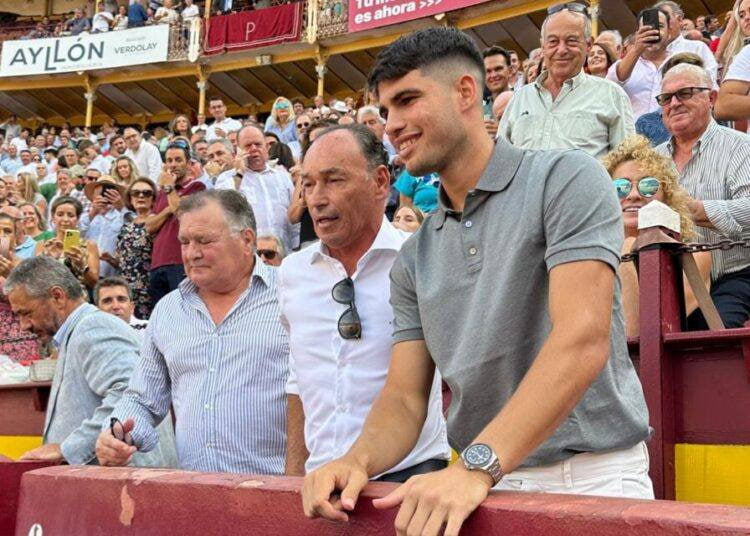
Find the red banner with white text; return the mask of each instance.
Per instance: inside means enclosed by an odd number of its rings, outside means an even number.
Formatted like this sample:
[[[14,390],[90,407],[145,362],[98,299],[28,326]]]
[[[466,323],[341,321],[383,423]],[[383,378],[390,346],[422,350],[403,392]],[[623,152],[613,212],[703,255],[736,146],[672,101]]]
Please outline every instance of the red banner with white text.
[[[488,0],[349,0],[348,32],[355,32],[390,25],[434,15],[482,3]]]
[[[290,42],[299,41],[302,27],[303,2],[296,2],[277,6],[225,15],[212,16],[209,21],[209,28],[205,38],[204,49],[205,54],[216,54],[221,52],[242,50]]]

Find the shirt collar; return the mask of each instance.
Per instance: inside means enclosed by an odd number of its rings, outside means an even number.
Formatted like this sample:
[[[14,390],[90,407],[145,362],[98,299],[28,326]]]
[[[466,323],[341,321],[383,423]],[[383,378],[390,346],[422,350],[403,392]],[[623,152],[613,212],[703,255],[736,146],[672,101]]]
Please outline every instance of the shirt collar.
[[[710,141],[718,129],[718,125],[715,120],[711,116],[707,127],[692,148],[692,155],[698,154],[702,148],[706,144]],[[671,136],[667,143],[667,147],[670,154],[674,154],[675,145],[674,140],[674,136]]]
[[[685,40],[681,33],[672,41],[672,42],[667,45],[667,50],[670,51],[681,44]]]
[[[29,248],[36,245],[36,241],[30,236],[27,235],[24,240],[21,244],[16,246],[15,249],[16,251],[20,251],[24,249]]]
[[[87,303],[83,303],[71,312],[53,337],[53,341],[58,350],[64,342],[82,314],[90,307],[94,307]]]
[[[563,85],[569,87],[573,89],[577,87],[584,81],[587,76],[583,69],[578,73],[578,74],[566,80]],[[543,85],[549,76],[549,71],[544,71],[541,76],[537,78],[535,82],[535,86],[539,89],[545,89],[547,88]]]
[[[253,271],[250,278],[247,289],[251,288],[253,280],[257,278],[263,282],[268,287],[271,283],[271,268],[264,263],[257,254],[253,256],[255,260]],[[183,299],[186,299],[193,295],[197,295],[199,289],[187,276],[178,286],[179,291]]]
[[[490,159],[477,184],[475,190],[493,193],[500,192],[508,186],[515,176],[523,158],[524,151],[515,147],[502,138],[499,138]],[[448,214],[453,214],[457,212],[449,207],[449,201],[441,182],[438,193],[438,208],[431,216],[433,228],[438,229],[442,227]]]
[[[362,255],[361,259],[365,259],[372,251],[399,251],[404,241],[403,234],[397,230],[387,218],[383,216],[380,228],[373,242],[366,252]],[[315,248],[310,258],[311,265],[317,261],[323,259],[330,258],[327,248],[320,239],[317,244],[309,247]]]

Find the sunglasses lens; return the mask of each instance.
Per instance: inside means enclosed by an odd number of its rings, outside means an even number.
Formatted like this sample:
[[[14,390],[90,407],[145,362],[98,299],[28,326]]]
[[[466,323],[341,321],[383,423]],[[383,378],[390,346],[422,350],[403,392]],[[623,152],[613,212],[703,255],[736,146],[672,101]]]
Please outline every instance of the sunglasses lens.
[[[350,278],[346,278],[335,285],[332,290],[332,295],[334,300],[339,303],[348,304],[354,301],[354,288],[352,280]]]
[[[361,322],[358,314],[355,310],[350,308],[343,313],[338,322],[338,329],[339,333],[343,339],[357,339],[361,338]]]
[[[649,178],[645,178],[639,181],[638,189],[641,195],[645,197],[652,197],[658,192],[660,184],[658,180],[654,178],[650,177]]]
[[[613,181],[619,199],[625,198],[630,192],[631,190],[631,182],[627,179],[617,179]]]
[[[276,258],[277,252],[273,250],[258,250],[258,254],[262,257],[269,260],[272,260]]]

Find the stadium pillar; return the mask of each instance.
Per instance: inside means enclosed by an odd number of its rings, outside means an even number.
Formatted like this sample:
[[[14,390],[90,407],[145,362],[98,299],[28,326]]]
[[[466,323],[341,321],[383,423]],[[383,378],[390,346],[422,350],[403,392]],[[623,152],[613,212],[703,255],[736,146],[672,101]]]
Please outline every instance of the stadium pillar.
[[[96,91],[96,85],[92,83],[88,75],[86,75],[85,80],[85,90],[84,96],[86,100],[85,127],[89,128],[92,126],[93,110],[93,104],[96,97],[95,93]]]
[[[319,46],[316,50],[316,66],[315,68],[317,76],[317,95],[323,97],[324,95],[324,88],[325,74],[327,70],[326,65],[327,55],[323,53]]]
[[[591,17],[592,29],[592,35],[594,38],[598,37],[599,31],[599,20],[600,4],[600,0],[592,0],[589,8],[589,12]]]
[[[198,114],[205,114],[206,95],[206,91],[209,74],[208,69],[204,66],[199,66],[196,75],[198,79],[196,85],[199,91]]]

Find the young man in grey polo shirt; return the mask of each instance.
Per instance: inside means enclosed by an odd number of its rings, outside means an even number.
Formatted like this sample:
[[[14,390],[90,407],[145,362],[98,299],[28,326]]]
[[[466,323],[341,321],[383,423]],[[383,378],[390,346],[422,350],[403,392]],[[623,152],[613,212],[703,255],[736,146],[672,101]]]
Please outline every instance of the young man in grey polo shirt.
[[[578,151],[531,151],[514,148],[502,140],[495,147],[482,128],[481,92],[483,73],[481,58],[471,39],[456,29],[432,28],[404,36],[379,54],[369,82],[389,112],[386,130],[411,174],[438,173],[441,177],[439,208],[404,245],[391,271],[391,300],[395,315],[395,341],[387,383],[372,408],[359,438],[345,455],[305,477],[302,502],[306,515],[345,520],[367,479],[407,455],[423,424],[430,384],[436,366],[454,394],[448,416],[448,439],[463,459],[441,471],[415,477],[373,504],[379,508],[400,507],[395,523],[398,533],[437,534],[445,524],[445,535],[456,535],[465,518],[479,505],[493,486],[498,488],[648,498],[653,497],[644,442],[649,434],[647,411],[641,387],[627,353],[617,269],[623,236],[620,211],[610,178],[594,159]]]

